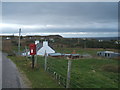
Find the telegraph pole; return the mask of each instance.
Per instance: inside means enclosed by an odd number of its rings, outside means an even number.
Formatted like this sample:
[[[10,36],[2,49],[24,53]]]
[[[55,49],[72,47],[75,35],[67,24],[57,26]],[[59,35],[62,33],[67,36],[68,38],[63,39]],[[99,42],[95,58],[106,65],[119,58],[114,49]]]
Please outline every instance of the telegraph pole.
[[[70,78],[71,74],[70,76],[71,72],[71,66],[72,62],[70,58],[68,61],[68,66],[67,75],[66,88],[70,88]]]
[[[21,27],[19,30],[19,37],[18,48],[18,55],[20,55],[20,39],[21,31]]]
[[[86,47],[86,37],[84,40],[84,50]]]

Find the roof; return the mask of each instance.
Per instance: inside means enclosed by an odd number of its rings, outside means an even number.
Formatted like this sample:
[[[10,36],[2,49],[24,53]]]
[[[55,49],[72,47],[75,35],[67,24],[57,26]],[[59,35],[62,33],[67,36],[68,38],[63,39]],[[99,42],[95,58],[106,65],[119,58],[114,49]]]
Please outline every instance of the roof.
[[[99,51],[96,53],[114,53],[116,52],[110,51]]]
[[[72,54],[63,54],[66,56],[70,56]]]
[[[80,54],[70,54],[73,56],[80,56]]]
[[[63,54],[66,56],[80,56],[80,54]]]
[[[50,56],[61,56],[63,54],[59,53],[49,53]]]
[[[37,51],[44,46],[43,45],[42,43],[38,43],[36,46],[36,49]]]
[[[115,53],[112,51],[104,51],[104,53]]]
[[[63,56],[61,55],[66,56],[80,56],[80,54],[68,54],[56,53],[49,53],[50,56]]]

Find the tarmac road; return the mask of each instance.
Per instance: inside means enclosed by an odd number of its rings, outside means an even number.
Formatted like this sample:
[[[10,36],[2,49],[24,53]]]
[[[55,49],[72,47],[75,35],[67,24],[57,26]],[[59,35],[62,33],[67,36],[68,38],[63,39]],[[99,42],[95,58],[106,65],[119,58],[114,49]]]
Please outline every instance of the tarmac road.
[[[7,55],[6,54],[2,54],[2,88],[26,88],[26,86],[24,82],[21,77],[21,75],[18,70],[16,66],[11,60],[6,57]]]
[[[0,90],[2,89],[2,53],[0,51]]]

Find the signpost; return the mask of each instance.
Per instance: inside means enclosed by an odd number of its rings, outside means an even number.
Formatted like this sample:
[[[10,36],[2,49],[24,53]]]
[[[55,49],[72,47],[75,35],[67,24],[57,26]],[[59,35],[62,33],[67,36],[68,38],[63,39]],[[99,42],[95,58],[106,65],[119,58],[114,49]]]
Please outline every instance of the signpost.
[[[30,49],[30,55],[32,55],[32,70],[34,67],[34,56],[36,53],[36,45],[35,44],[31,44],[29,45]]]

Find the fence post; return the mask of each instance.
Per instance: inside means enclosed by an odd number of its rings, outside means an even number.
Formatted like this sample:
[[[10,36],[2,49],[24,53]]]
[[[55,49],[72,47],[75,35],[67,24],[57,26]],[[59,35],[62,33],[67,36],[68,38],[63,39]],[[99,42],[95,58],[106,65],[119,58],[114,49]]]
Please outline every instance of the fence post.
[[[35,60],[35,65],[37,65],[37,55],[36,53]]]
[[[56,72],[56,80],[58,80],[57,76],[58,76]]]
[[[59,78],[58,81],[59,79],[59,84],[61,84],[61,79],[60,81],[61,77],[59,74]]]
[[[72,63],[71,59],[68,59],[68,66],[67,75],[66,88],[70,88],[70,80],[71,68],[71,63]]]
[[[44,68],[46,72],[47,69],[47,54],[45,49],[45,67]]]

